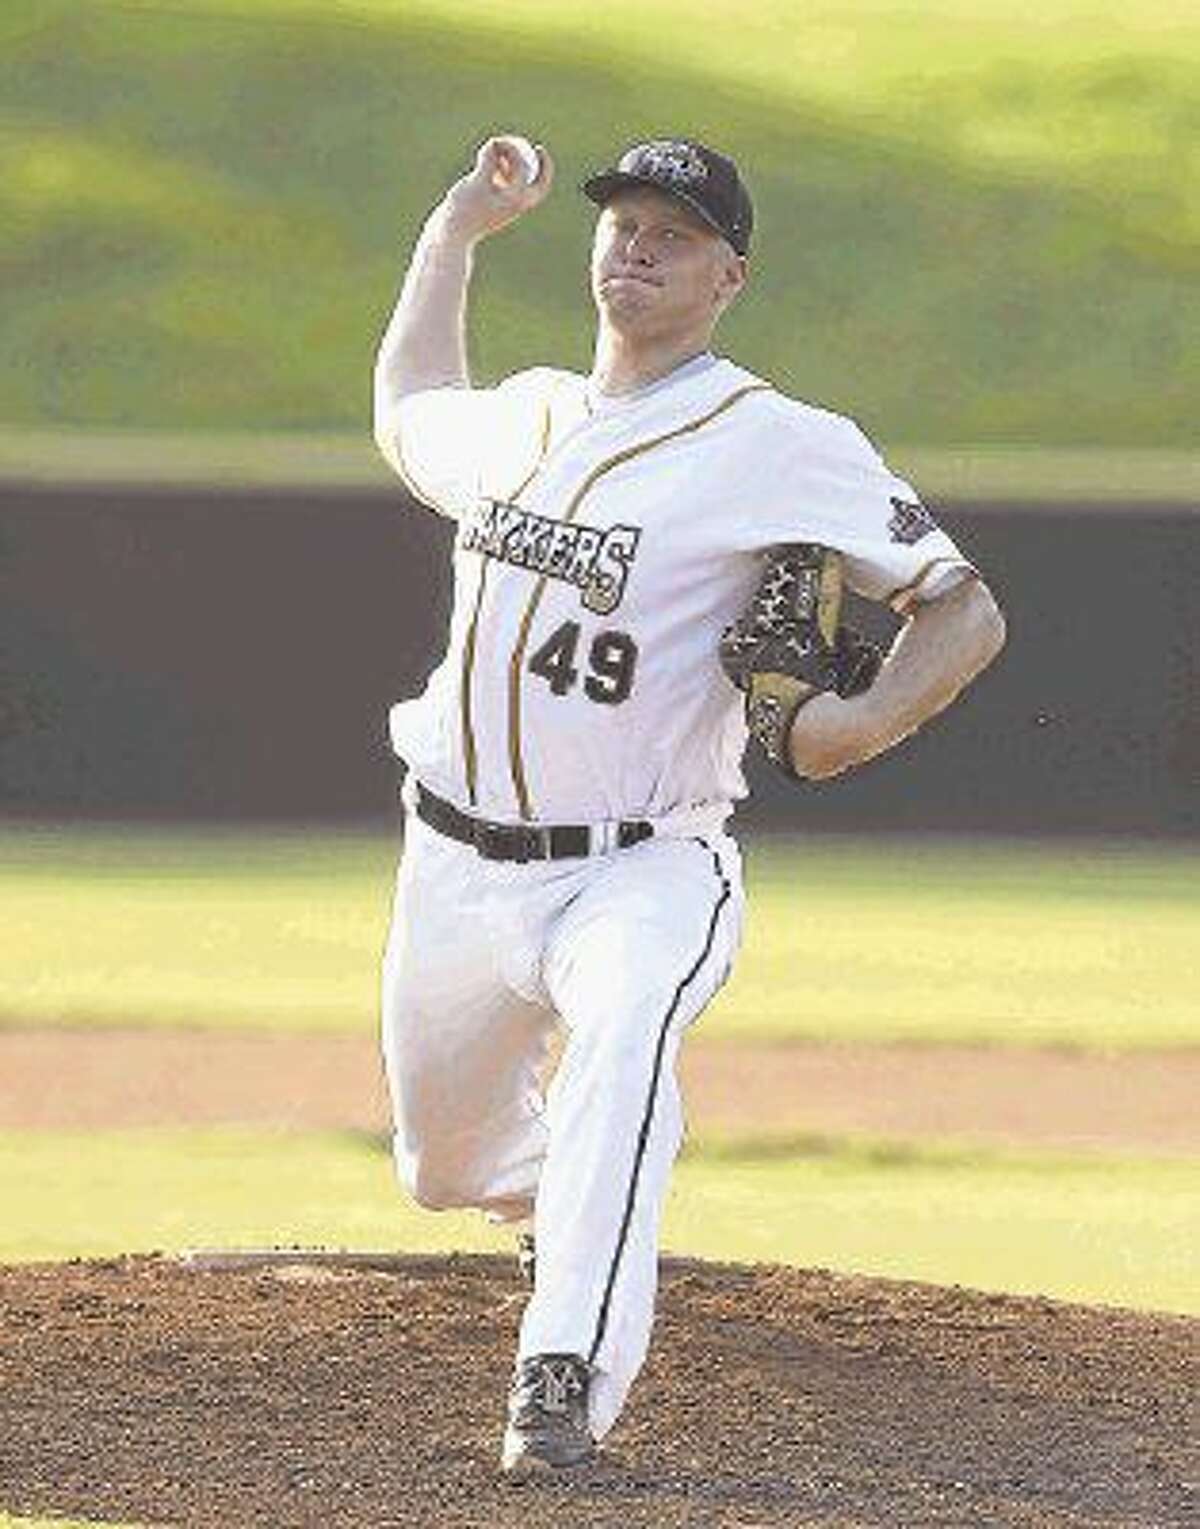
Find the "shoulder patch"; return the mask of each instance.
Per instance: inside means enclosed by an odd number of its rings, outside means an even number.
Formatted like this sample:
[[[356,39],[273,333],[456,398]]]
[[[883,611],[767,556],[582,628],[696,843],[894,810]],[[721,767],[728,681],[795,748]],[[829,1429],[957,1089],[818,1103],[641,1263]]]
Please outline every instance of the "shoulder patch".
[[[936,522],[925,508],[918,502],[890,497],[893,513],[888,523],[888,531],[891,541],[912,546],[925,536],[937,530]]]

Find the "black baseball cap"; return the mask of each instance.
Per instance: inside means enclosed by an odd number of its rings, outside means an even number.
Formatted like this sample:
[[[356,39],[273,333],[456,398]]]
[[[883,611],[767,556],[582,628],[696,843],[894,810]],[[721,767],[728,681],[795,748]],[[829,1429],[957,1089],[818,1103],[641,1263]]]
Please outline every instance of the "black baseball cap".
[[[618,191],[632,187],[647,187],[666,193],[689,207],[726,240],[740,256],[748,253],[753,220],[752,203],[734,160],[696,141],[684,139],[664,139],[635,144],[624,153],[615,168],[600,172],[583,181],[581,189],[594,202],[603,207]]]

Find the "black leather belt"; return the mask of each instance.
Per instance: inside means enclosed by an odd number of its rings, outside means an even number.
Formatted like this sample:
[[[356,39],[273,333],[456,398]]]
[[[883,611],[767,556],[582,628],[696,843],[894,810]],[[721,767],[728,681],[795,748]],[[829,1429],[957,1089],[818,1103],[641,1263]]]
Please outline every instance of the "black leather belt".
[[[519,862],[584,857],[608,848],[628,848],[654,835],[652,823],[638,820],[620,821],[610,845],[595,841],[593,829],[586,825],[558,825],[554,826],[502,824],[472,817],[417,783],[416,789],[416,815],[440,834],[473,847],[481,857],[489,860]]]

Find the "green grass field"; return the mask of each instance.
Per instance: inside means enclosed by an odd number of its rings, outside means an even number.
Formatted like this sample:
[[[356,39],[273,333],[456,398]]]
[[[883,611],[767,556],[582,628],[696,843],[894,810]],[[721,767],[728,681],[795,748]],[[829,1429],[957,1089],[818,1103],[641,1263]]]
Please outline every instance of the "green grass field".
[[[205,487],[384,488],[396,482],[363,425],[357,433],[169,432],[87,429],[75,431],[0,429],[0,482],[105,485],[197,485]],[[961,504],[990,502],[1027,504],[1034,515],[1043,504],[1107,505],[1125,510],[1132,505],[1200,505],[1200,452],[1140,447],[1058,448],[984,445],[965,449],[903,446],[888,452],[891,468],[918,486],[924,498]]]
[[[585,11],[557,0],[339,0],[111,0],[8,0],[0,26],[0,262],[7,298],[0,321],[0,421],[23,427],[363,429],[370,354],[416,224],[483,132],[519,127],[549,142],[560,161],[561,189],[537,218],[489,250],[481,273],[478,366],[488,378],[534,359],[586,363],[591,325],[581,279],[589,217],[572,184],[629,138],[681,129],[727,144],[748,166],[761,216],[752,297],[729,318],[726,347],[794,392],[854,413],[884,444],[1009,442],[1194,448],[1193,403],[1200,385],[1200,154],[1193,126],[1200,94],[1200,19],[1173,0],[1148,0],[1134,11],[1111,0],[1046,0],[1034,16],[993,0],[942,0],[917,8],[893,0],[768,0],[738,9],[699,0],[618,0]]]
[[[1195,995],[1200,985],[1200,858],[1188,850],[1119,844],[1063,845],[832,839],[801,846],[771,842],[749,847],[750,918],[744,952],[733,980],[697,1029],[697,1043],[807,1039],[1020,1044],[1110,1048],[1197,1045]],[[375,1024],[377,971],[389,906],[394,848],[389,836],[360,833],[193,833],[125,828],[10,828],[0,872],[0,920],[9,944],[0,973],[0,1023],[245,1027],[370,1031]]]
[[[1196,928],[1200,864],[1189,850],[1121,844],[1074,845],[832,839],[749,847],[750,931],[740,973],[700,1026],[693,1044],[818,1039],[1105,1047],[1195,1045]],[[7,937],[0,977],[0,1021],[15,1025],[186,1025],[374,1031],[376,975],[392,876],[393,846],[385,834],[8,826],[0,881],[0,924]],[[695,1140],[678,1171],[666,1228],[670,1249],[718,1259],[779,1261],[1200,1314],[1199,1165],[1183,1159],[966,1150],[951,1143],[792,1138]],[[64,1258],[202,1245],[497,1250],[509,1240],[473,1216],[423,1214],[397,1192],[382,1142],[363,1136],[245,1129],[0,1133],[0,1261]]]
[[[965,1152],[950,1147],[778,1139],[768,1143],[697,1143],[676,1169],[663,1238],[666,1250],[720,1260],[779,1262],[1200,1314],[1200,1223],[1195,1212],[1200,1166],[1184,1161],[1039,1156],[1015,1152]],[[0,1135],[0,1191],[6,1211],[0,1230],[0,1262],[206,1247],[314,1246],[419,1251],[509,1251],[513,1239],[471,1213],[423,1213],[397,1191],[383,1143],[350,1135],[194,1129]]]

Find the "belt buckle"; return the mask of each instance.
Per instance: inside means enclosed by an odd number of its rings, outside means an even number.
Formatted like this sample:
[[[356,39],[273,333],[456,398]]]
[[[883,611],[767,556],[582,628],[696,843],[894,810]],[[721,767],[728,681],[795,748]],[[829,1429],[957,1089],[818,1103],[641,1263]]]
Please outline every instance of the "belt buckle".
[[[503,861],[523,864],[533,860],[549,858],[549,831],[529,825],[513,825],[479,822],[474,837],[475,848],[482,858],[494,861]]]
[[[502,861],[521,857],[513,854],[509,847],[512,841],[513,830],[506,825],[477,820],[472,834],[475,849],[482,858],[493,861]]]

